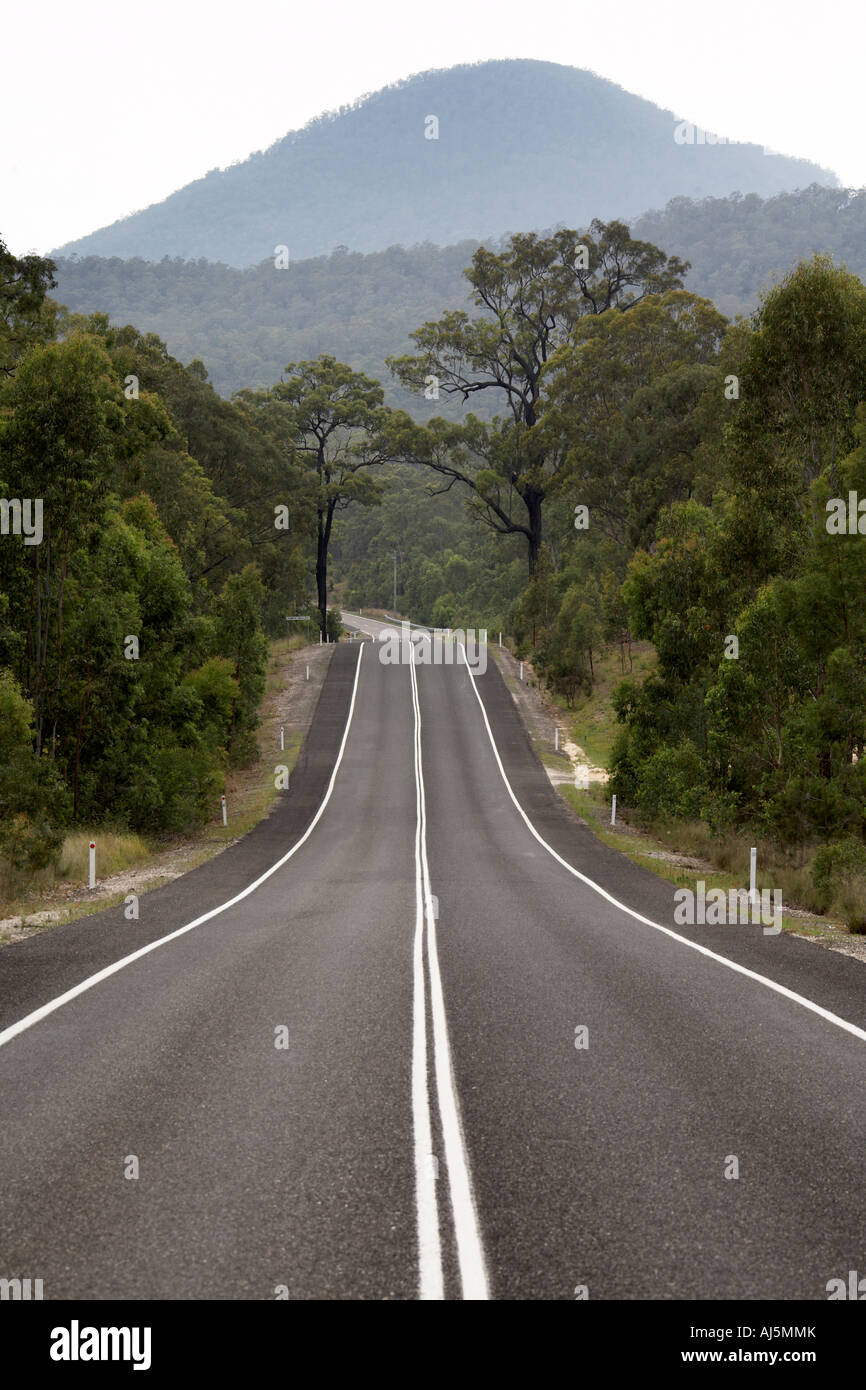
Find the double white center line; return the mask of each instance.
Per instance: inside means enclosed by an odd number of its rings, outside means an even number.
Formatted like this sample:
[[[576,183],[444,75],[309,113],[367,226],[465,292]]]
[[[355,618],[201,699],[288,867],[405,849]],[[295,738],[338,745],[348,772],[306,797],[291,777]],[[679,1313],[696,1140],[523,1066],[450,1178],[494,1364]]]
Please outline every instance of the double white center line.
[[[436,931],[426,841],[426,805],[423,770],[420,707],[416,669],[413,660],[410,669],[414,724],[414,762],[416,786],[416,914],[413,959],[413,1018],[412,1103],[415,1146],[416,1192],[419,1256],[419,1293],[422,1300],[441,1300],[444,1296],[444,1286],[436,1164],[432,1147],[432,1124],[427,1017],[428,981],[432,1030],[432,1054],[439,1119],[442,1132],[449,1194],[463,1299],[486,1300],[489,1296],[487,1275],[452,1067],[437,948]]]

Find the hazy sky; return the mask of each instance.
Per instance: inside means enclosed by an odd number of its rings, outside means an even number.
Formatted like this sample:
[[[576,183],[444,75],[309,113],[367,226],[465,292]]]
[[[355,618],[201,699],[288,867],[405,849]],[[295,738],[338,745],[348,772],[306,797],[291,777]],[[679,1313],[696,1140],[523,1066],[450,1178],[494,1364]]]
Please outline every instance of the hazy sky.
[[[863,63],[866,11],[862,0],[731,0],[726,4],[672,0],[623,0],[591,5],[562,0],[439,0],[434,4],[404,0],[317,0],[303,5],[257,0],[235,5],[197,1],[45,0],[37,7],[19,6],[4,13],[3,114],[0,159],[0,232],[13,252],[45,251],[160,199],[196,177],[262,149],[312,117],[414,72],[495,57],[529,57],[587,68],[711,131],[819,162],[852,186],[866,185]]]

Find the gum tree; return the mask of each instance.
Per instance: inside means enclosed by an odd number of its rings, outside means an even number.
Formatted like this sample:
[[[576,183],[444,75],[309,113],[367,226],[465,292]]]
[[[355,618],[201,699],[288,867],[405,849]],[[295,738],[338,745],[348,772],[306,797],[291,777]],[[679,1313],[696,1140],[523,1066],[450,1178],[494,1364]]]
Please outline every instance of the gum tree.
[[[384,405],[381,384],[326,354],[313,361],[288,364],[284,380],[264,392],[241,392],[238,399],[263,420],[265,428],[282,443],[287,457],[305,464],[307,491],[311,492],[316,518],[316,588],[322,638],[327,638],[327,585],[328,555],[335,515],[355,501],[368,506],[379,501],[379,492],[368,470],[391,457],[388,430],[391,413]]]
[[[545,239],[533,233],[514,235],[500,253],[479,246],[466,273],[479,314],[451,311],[412,334],[417,352],[388,360],[400,383],[415,390],[433,389],[466,402],[482,393],[505,407],[506,415],[487,424],[472,416],[460,427],[438,419],[412,437],[407,454],[444,477],[443,491],[458,483],[471,491],[473,508],[484,522],[500,534],[520,534],[526,538],[530,576],[535,573],[541,549],[543,504],[564,468],[564,451],[544,440],[538,425],[544,368],[554,351],[566,342],[581,317],[626,311],[647,298],[680,287],[688,265],[649,243],[633,239],[625,223],[594,221],[586,235],[564,229]]]

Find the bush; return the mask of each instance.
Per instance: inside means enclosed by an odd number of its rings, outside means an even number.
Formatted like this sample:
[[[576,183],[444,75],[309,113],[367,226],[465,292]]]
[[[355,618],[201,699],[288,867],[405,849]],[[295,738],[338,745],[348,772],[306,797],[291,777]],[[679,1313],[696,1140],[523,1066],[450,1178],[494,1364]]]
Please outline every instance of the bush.
[[[819,891],[835,891],[859,876],[866,875],[866,845],[852,836],[835,842],[823,845],[817,850],[812,863],[812,875],[815,886]]]
[[[17,683],[9,672],[0,670],[0,854],[14,871],[43,869],[56,862],[63,842],[62,826],[68,814],[68,794],[54,766],[47,757],[37,758],[32,745],[32,705],[22,694]]]
[[[337,642],[345,630],[342,623],[341,611],[336,608],[332,608],[327,611],[326,626],[328,641]]]
[[[836,903],[850,931],[860,933],[866,931],[866,845],[852,836],[836,842],[823,845],[817,850],[812,865],[812,878],[816,889],[823,899]]]
[[[638,772],[637,804],[642,814],[653,819],[665,816],[689,820],[698,819],[707,792],[705,768],[696,747],[688,740],[676,747],[662,747],[649,758]]]
[[[866,875],[856,874],[844,884],[837,896],[837,901],[842,917],[851,932],[859,934],[866,933]]]

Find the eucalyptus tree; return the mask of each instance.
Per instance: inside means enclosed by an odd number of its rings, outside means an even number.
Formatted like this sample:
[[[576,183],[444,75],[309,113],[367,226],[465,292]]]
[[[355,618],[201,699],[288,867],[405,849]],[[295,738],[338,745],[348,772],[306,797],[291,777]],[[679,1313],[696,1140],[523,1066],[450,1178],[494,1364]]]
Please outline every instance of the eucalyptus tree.
[[[327,637],[328,555],[335,515],[354,502],[374,506],[381,496],[369,469],[393,456],[392,412],[383,405],[383,389],[376,381],[325,354],[315,360],[288,364],[284,378],[270,389],[240,392],[237,400],[263,419],[265,429],[282,442],[287,458],[304,466],[307,495],[311,495],[316,519],[316,589],[322,637]]]
[[[484,393],[505,407],[505,415],[485,424],[471,414],[463,427],[435,419],[426,430],[417,429],[407,444],[407,453],[447,479],[445,489],[458,483],[471,491],[473,509],[494,531],[526,537],[530,576],[535,572],[542,546],[544,501],[561,477],[568,451],[546,439],[539,426],[545,366],[553,353],[567,342],[580,318],[627,311],[650,296],[680,287],[688,265],[649,243],[633,239],[625,223],[594,221],[584,235],[564,228],[546,239],[533,233],[513,235],[501,252],[479,246],[466,273],[479,315],[453,310],[411,334],[417,352],[389,359],[390,368],[404,386],[424,391],[428,398],[459,397],[464,404]]]

